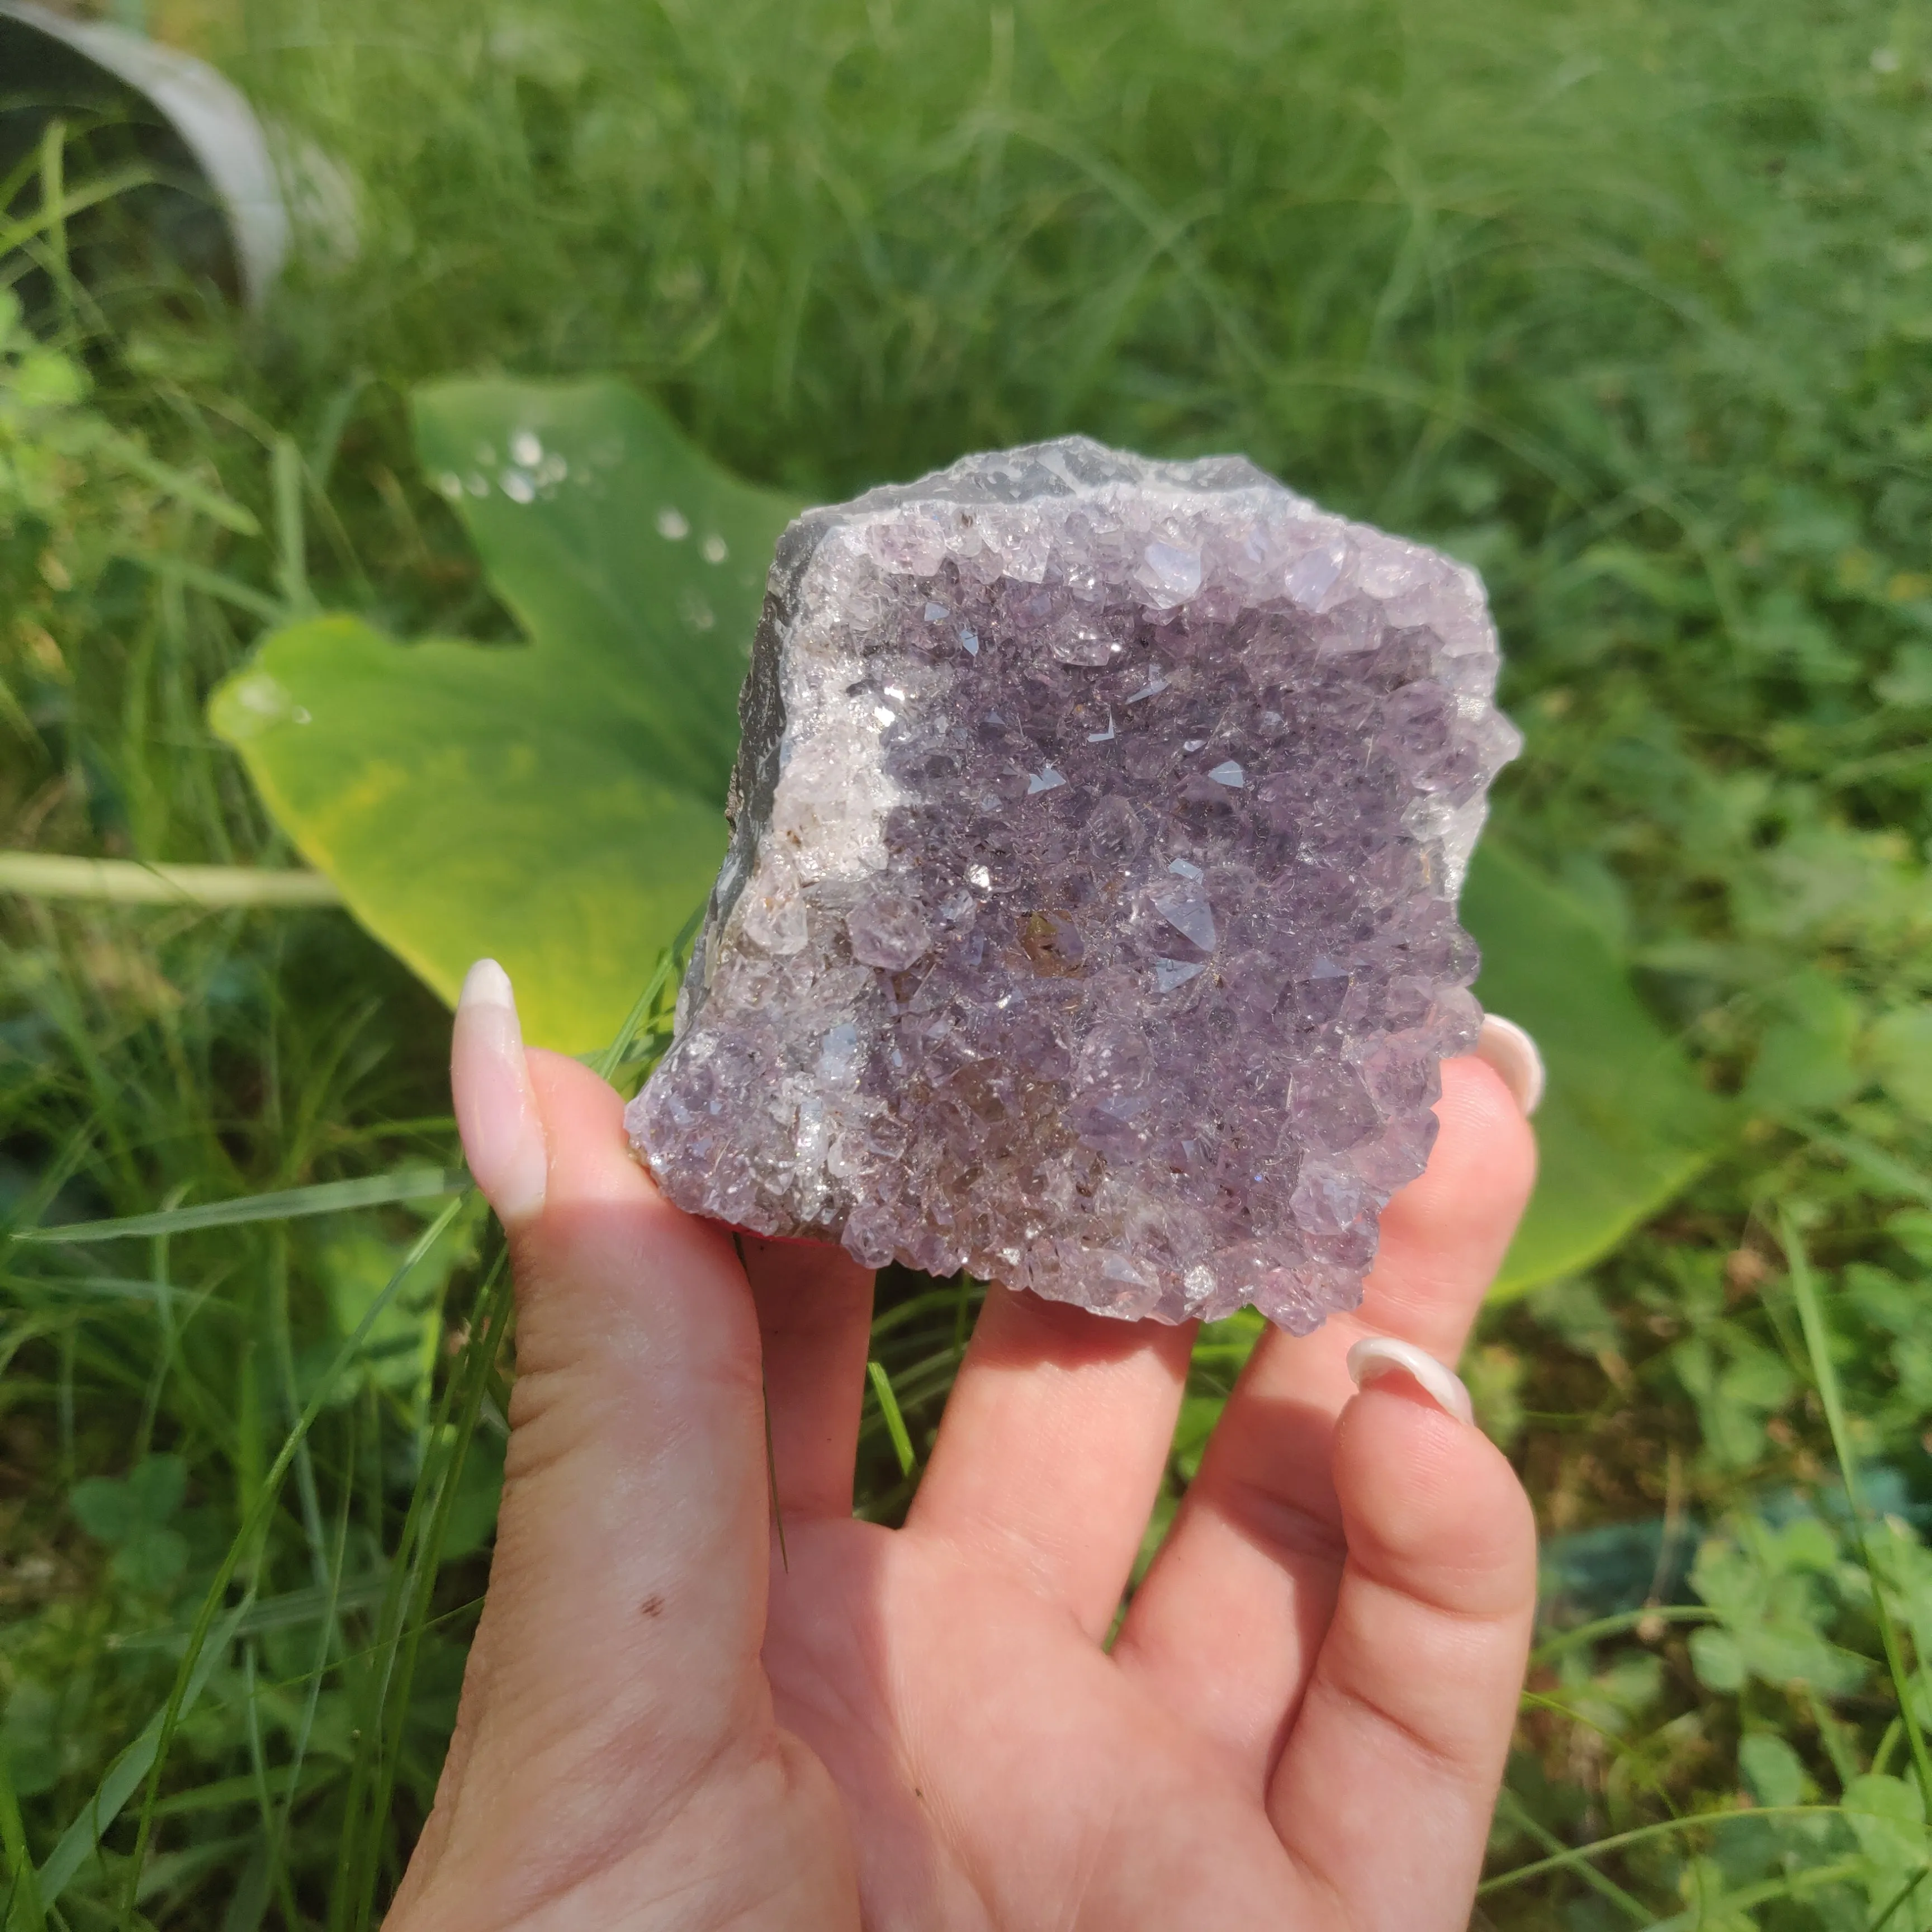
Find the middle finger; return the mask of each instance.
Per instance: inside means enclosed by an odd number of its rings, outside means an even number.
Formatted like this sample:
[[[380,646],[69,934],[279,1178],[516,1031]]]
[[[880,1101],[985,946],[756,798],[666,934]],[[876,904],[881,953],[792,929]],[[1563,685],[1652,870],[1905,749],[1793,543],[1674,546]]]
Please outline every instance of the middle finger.
[[[939,1537],[1000,1568],[1063,1609],[1096,1641],[1110,1627],[1157,1492],[1180,1397],[1195,1326],[1120,1322],[996,1286],[992,1288],[946,1411],[934,1454],[908,1520],[908,1534]]]
[[[821,1241],[744,1236],[738,1242],[756,1308],[761,1339],[764,1388],[776,1498],[782,1517],[842,1517],[850,1516],[873,1303],[874,1277],[838,1246]]]

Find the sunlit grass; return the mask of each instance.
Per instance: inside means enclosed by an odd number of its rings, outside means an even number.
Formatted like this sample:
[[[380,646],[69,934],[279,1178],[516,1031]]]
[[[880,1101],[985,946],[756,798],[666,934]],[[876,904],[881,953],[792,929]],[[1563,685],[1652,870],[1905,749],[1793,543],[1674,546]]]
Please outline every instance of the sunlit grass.
[[[1932,986],[1924,865],[1932,717],[1932,171],[1923,41],[1892,5],[1182,4],[534,4],[251,0],[226,25],[231,70],[356,184],[360,256],[308,266],[258,322],[131,248],[118,278],[65,279],[40,158],[9,184],[1,281],[56,292],[34,327],[94,379],[94,400],[1,418],[0,847],[118,860],[271,867],[290,861],[200,710],[266,622],[313,603],[357,608],[401,634],[507,634],[448,512],[411,467],[401,399],[414,380],[473,368],[617,370],[666,398],[710,451],[748,475],[831,496],[988,445],[1072,428],[1166,453],[1238,448],[1336,506],[1442,541],[1484,568],[1499,605],[1528,753],[1503,788],[1498,829],[1590,903],[1718,1084],[1743,1088],[1756,1124],[1738,1156],[1601,1270],[1496,1320],[1469,1365],[1491,1426],[1516,1450],[1549,1530],[1662,1518],[1658,1550],[1592,1600],[1552,1599],[1483,1908],[1498,1925],[1924,1926],[1932,1919],[1912,1793],[1923,1749],[1908,1718],[1932,1579],[1910,1525],[1930,1503],[1931,1073],[1908,1049]],[[136,1221],[0,1247],[1,1834],[17,1924],[363,1925],[378,1916],[432,1792],[484,1568],[513,1354],[494,1238],[451,1184],[443,1012],[337,911],[0,898],[0,1215],[16,1230]],[[902,1281],[883,1300],[862,1451],[862,1509],[890,1520],[908,1496],[975,1308],[971,1286]],[[1203,1349],[1175,1457],[1184,1478],[1246,1340],[1237,1326]],[[634,1084],[668,1029],[668,974],[646,984],[610,1069]],[[1834,1502],[1834,1457],[1866,1468],[1867,1515]],[[89,192],[86,130],[75,130],[61,182]]]

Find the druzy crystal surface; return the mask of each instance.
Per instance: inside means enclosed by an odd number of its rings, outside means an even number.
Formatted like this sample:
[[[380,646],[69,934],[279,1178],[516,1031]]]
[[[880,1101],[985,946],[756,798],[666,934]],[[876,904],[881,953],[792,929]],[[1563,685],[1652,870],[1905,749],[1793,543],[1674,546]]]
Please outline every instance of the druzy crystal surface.
[[[1324,512],[1238,458],[1159,464],[1072,438],[965,460],[925,480],[806,514],[781,538],[744,693],[731,842],[682,992],[675,1041],[627,1116],[634,1144],[677,1204],[758,1233],[835,1237],[862,1263],[973,1273],[1121,1317],[1218,1316],[1246,1303],[1297,1332],[1357,1300],[1388,1195],[1422,1169],[1434,1135],[1439,1060],[1474,1041],[1475,953],[1454,904],[1493,775],[1520,741],[1492,702],[1498,652],[1479,580],[1442,555]]]

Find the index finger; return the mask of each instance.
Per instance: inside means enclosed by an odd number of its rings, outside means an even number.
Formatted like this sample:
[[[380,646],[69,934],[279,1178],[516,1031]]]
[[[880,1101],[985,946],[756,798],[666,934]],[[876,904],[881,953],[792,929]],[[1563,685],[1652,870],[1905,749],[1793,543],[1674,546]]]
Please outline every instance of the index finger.
[[[682,1796],[743,1726],[770,1718],[746,1688],[755,1682],[766,1612],[769,1510],[756,1317],[745,1278],[724,1232],[675,1209],[629,1154],[617,1095],[589,1070],[556,1054],[525,1052],[507,1008],[482,1036],[472,1010],[459,1023],[454,1070],[472,1163],[511,1228],[519,1325],[504,1491],[487,1598],[466,1671],[456,1732],[402,1901],[405,1909],[442,1885],[523,1917],[605,1862],[638,1823]],[[510,1159],[499,1131],[524,1137],[528,1163]]]

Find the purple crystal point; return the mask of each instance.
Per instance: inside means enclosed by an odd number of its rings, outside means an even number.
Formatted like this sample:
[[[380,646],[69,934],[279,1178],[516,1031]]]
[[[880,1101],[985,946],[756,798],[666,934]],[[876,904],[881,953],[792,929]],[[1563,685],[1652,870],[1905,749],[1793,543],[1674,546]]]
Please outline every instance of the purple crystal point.
[[[1475,954],[1454,909],[1492,776],[1520,741],[1493,704],[1496,639],[1475,574],[1431,550],[1324,513],[1238,458],[1157,464],[1072,438],[966,460],[931,478],[803,515],[781,538],[743,698],[730,844],[681,994],[675,1042],[626,1116],[634,1144],[678,1204],[762,1233],[837,1238],[861,1262],[973,1273],[1123,1317],[1221,1316],[1246,1302],[1298,1333],[1357,1300],[1388,1195],[1421,1170],[1433,1138],[1439,1060],[1474,1042]]]

